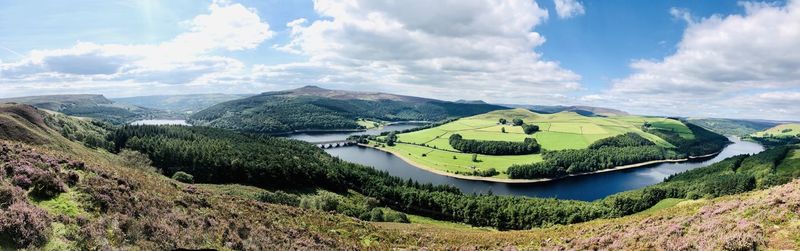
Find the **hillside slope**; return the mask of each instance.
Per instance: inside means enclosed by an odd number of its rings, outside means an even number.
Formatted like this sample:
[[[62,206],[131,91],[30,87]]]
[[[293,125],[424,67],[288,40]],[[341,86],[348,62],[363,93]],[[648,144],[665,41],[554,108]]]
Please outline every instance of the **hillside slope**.
[[[765,130],[778,124],[777,122],[773,122],[756,120],[723,119],[707,118],[689,118],[688,121],[723,135],[746,136],[759,131]]]
[[[154,118],[162,118],[171,117],[168,113],[159,110],[132,105],[116,103],[106,98],[102,95],[78,94],[74,95],[51,95],[8,98],[0,99],[0,104],[5,103],[18,103],[27,104],[39,108],[62,113],[68,115],[80,117],[85,117],[102,120],[116,124],[122,124],[141,119]]]
[[[480,104],[464,104],[423,98],[381,93],[376,93],[330,90],[312,86],[287,91],[269,92],[247,98],[231,101],[216,105],[192,115],[190,122],[194,124],[249,132],[268,133],[281,133],[308,130],[362,129],[355,120],[359,118],[388,121],[405,121],[410,120],[437,121],[455,117],[468,116],[504,108],[496,105]]]
[[[217,104],[233,100],[247,97],[253,95],[237,94],[190,94],[188,95],[167,95],[143,96],[120,98],[113,99],[113,101],[120,103],[134,105],[154,109],[164,110],[166,111],[178,113],[192,113],[197,112]]]

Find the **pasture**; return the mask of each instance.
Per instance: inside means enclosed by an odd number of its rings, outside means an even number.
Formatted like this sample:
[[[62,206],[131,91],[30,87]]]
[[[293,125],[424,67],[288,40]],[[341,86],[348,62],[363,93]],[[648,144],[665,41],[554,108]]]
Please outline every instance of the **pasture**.
[[[800,135],[800,124],[792,123],[794,124],[782,124],[768,129],[763,131],[754,133],[753,136],[758,137],[772,136],[773,137],[787,137],[796,136]]]
[[[454,173],[493,168],[502,173],[496,178],[506,178],[504,172],[511,165],[542,161],[541,154],[502,156],[478,155],[479,162],[472,162],[471,153],[460,153],[449,144],[449,137],[453,134],[460,134],[465,139],[520,142],[529,137],[535,138],[545,151],[572,149],[584,149],[597,140],[630,132],[635,132],[663,147],[670,148],[674,146],[657,136],[641,130],[643,123],[649,123],[651,128],[676,132],[686,138],[694,138],[690,130],[682,122],[671,119],[656,117],[629,116],[590,117],[571,112],[564,112],[552,114],[540,114],[524,109],[508,109],[495,111],[461,119],[436,127],[408,133],[398,134],[398,144],[387,149],[418,164],[434,169]],[[521,126],[511,126],[512,119],[521,119],[527,124],[534,124],[540,126],[540,131],[530,135],[524,133]],[[503,125],[498,122],[502,118],[509,122]]]

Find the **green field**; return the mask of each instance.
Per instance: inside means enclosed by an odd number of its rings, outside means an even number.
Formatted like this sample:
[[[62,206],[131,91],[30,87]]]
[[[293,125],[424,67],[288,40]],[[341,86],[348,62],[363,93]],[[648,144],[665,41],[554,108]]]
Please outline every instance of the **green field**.
[[[784,137],[795,136],[800,135],[800,124],[783,124],[768,129],[763,131],[754,133],[753,136],[756,137],[763,137],[767,136],[780,137]]]
[[[495,111],[461,119],[436,127],[398,135],[398,142],[396,146],[387,149],[425,167],[453,173],[494,168],[501,173],[495,178],[507,178],[505,172],[510,165],[543,161],[540,154],[501,156],[479,155],[477,163],[471,160],[472,154],[460,153],[449,145],[449,137],[453,134],[460,134],[466,139],[501,141],[515,141],[520,142],[529,137],[535,138],[545,150],[584,149],[597,140],[630,132],[636,133],[663,147],[672,148],[674,146],[657,136],[640,130],[646,121],[654,129],[677,132],[684,138],[690,139],[694,137],[689,129],[682,122],[672,119],[653,117],[631,116],[589,117],[572,112],[564,112],[552,114],[540,114],[524,109],[511,109]],[[534,124],[540,126],[540,131],[532,135],[525,134],[520,126],[501,125],[497,122],[501,117],[509,121],[518,117],[528,124]]]

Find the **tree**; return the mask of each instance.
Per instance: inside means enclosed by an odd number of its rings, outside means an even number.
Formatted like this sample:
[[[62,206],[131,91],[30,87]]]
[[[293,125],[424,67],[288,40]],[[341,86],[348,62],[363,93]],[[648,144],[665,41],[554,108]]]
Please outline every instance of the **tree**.
[[[386,144],[386,145],[390,146],[394,146],[397,139],[396,132],[391,132],[387,135]]]
[[[501,130],[502,133],[506,133],[505,127],[502,127]]]
[[[524,133],[528,134],[532,134],[540,130],[538,125],[532,125],[524,124],[522,125]]]
[[[518,126],[520,126],[524,124],[524,121],[523,120],[519,118],[516,118],[512,120],[513,124],[513,125]]]
[[[472,161],[474,162],[478,162],[478,158],[477,154],[473,154],[472,157]]]
[[[499,121],[500,124],[506,124],[507,122],[508,121],[504,118],[500,118]]]

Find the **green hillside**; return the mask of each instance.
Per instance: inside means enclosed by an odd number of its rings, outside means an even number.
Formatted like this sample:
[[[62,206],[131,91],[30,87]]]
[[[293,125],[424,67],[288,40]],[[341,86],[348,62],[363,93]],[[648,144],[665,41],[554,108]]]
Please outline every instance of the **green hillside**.
[[[726,135],[745,136],[764,130],[777,125],[777,123],[773,122],[749,120],[727,119],[703,118],[689,118],[688,121],[720,134]]]
[[[499,155],[477,154],[477,161],[473,161],[472,153],[455,150],[448,139],[456,133],[466,139],[486,141],[522,142],[527,138],[533,138],[540,144],[543,152],[577,149],[585,149],[599,140],[631,133],[638,135],[664,149],[678,149],[677,144],[697,141],[692,129],[680,121],[674,119],[636,116],[586,116],[571,112],[561,112],[553,114],[542,114],[519,108],[518,109],[500,110],[460,119],[438,126],[422,130],[398,134],[395,145],[382,148],[425,168],[459,174],[468,174],[475,171],[493,169],[497,171],[496,178],[507,178],[506,170],[513,165],[543,162],[543,154],[509,155]],[[527,125],[537,125],[540,131],[527,135],[521,126],[510,124],[515,119],[520,119]],[[509,123],[499,124],[500,119],[505,119]]]
[[[359,129],[364,127],[357,123],[358,118],[385,121],[437,121],[450,118],[474,115],[503,108],[499,106],[484,104],[466,104],[381,93],[368,93],[332,90],[311,86],[287,91],[265,93],[251,97],[231,101],[216,105],[192,115],[190,122],[197,125],[261,133],[280,133],[307,130]]]
[[[792,124],[781,124],[765,130],[753,133],[752,136],[757,137],[800,137],[800,124],[790,123]]]
[[[253,95],[235,94],[192,94],[188,95],[167,95],[143,96],[120,98],[113,99],[113,101],[120,103],[134,105],[148,108],[155,109],[178,113],[194,113],[223,102],[244,98]]]
[[[142,119],[157,118],[166,118],[177,115],[170,114],[164,111],[127,104],[116,103],[106,98],[102,95],[90,95],[57,95],[35,96],[11,98],[0,99],[0,104],[5,103],[19,103],[31,105],[39,108],[62,113],[67,115],[97,119],[116,124],[123,124]]]

